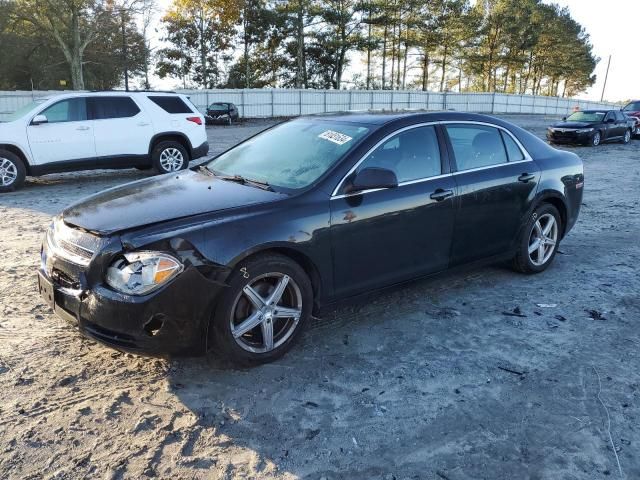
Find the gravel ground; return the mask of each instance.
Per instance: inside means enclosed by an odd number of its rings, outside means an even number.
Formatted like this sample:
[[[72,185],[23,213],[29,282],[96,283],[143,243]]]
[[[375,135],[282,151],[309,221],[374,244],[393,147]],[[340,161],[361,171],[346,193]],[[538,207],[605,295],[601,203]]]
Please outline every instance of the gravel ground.
[[[621,478],[616,456],[625,479],[640,479],[640,361],[639,357],[640,283],[640,140],[626,146],[615,144],[595,148],[571,148],[585,160],[586,180],[584,203],[579,223],[562,244],[554,265],[542,275],[525,277],[498,266],[419,282],[334,311],[314,323],[299,346],[277,363],[242,371],[223,364],[213,356],[169,361],[120,353],[85,339],[51,313],[37,295],[35,280],[41,238],[51,216],[71,202],[102,189],[147,176],[134,170],[73,173],[28,180],[25,190],[1,196],[0,269],[0,478],[49,478],[296,479],[588,479]],[[209,128],[212,151],[217,152],[270,124],[252,121],[242,126]],[[552,117],[514,116],[508,118],[542,136]]]

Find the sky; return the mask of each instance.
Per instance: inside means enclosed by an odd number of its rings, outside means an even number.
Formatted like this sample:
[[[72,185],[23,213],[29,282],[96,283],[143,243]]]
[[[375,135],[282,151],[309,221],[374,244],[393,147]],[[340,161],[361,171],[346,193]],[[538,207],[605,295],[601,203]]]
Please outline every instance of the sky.
[[[595,71],[597,78],[595,85],[580,96],[581,98],[599,100],[602,93],[609,55],[611,55],[611,64],[605,91],[604,99],[610,101],[622,101],[630,99],[640,99],[640,28],[640,0],[553,0],[545,3],[556,3],[563,7],[568,7],[573,18],[583,26],[589,34],[594,48],[594,54],[601,59]]]
[[[591,42],[594,47],[594,54],[601,59],[594,71],[597,77],[596,84],[578,97],[583,99],[600,100],[602,93],[608,59],[611,54],[611,64],[604,96],[604,100],[616,102],[632,99],[640,99],[640,28],[640,0],[544,0],[548,3],[556,3],[563,7],[568,7],[572,17],[582,25],[590,36]],[[156,78],[153,83],[163,88],[180,88],[177,81],[162,81]],[[172,0],[158,0],[159,11],[158,21]],[[350,70],[358,67],[353,64]]]

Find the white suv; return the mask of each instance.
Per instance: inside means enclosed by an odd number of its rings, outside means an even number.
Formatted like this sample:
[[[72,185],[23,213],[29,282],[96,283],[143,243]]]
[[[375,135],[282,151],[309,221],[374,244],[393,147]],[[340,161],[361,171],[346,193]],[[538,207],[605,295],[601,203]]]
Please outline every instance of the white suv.
[[[37,100],[11,115],[8,120],[0,124],[0,193],[21,188],[26,175],[37,176],[52,173],[91,169],[129,168],[134,167],[142,169],[153,168],[160,173],[169,173],[188,168],[189,161],[206,155],[209,149],[203,117],[186,96],[172,93],[146,92],[106,92],[102,93],[70,93]]]

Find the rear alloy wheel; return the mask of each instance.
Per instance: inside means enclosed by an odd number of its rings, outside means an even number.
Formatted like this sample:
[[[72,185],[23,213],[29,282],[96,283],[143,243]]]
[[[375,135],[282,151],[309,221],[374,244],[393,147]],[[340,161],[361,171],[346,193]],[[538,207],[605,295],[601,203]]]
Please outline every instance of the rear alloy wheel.
[[[0,192],[9,192],[19,189],[23,185],[26,174],[26,169],[21,159],[13,153],[5,150],[0,150]]]
[[[559,212],[553,205],[545,203],[535,210],[520,237],[517,254],[514,259],[514,269],[524,273],[538,273],[544,271],[552,262],[555,256],[560,242],[561,230],[561,218]]]
[[[591,138],[591,146],[594,147],[600,145],[601,141],[601,133],[597,131],[596,131]]]
[[[630,129],[627,129],[625,132],[623,139],[623,143],[627,145],[630,141],[632,136],[632,133]]]
[[[310,315],[313,298],[311,284],[304,270],[297,264],[286,257],[278,255],[268,255],[251,258],[231,274],[228,287],[215,313],[211,333],[218,352],[228,359],[241,364],[252,364],[268,362],[280,357],[290,349],[306,324]]]
[[[169,173],[173,173],[187,168],[189,163],[189,156],[184,146],[177,142],[171,141],[164,141],[155,146],[152,153],[153,168],[160,174]]]

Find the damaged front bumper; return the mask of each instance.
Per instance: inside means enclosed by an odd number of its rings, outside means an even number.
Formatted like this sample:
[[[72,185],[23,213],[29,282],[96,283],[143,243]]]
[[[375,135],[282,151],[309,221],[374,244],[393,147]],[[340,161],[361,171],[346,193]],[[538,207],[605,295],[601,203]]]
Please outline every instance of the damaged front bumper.
[[[224,288],[224,283],[209,280],[193,265],[188,265],[182,273],[161,288],[146,295],[138,296],[126,295],[110,289],[101,282],[94,283],[87,279],[92,277],[83,267],[75,264],[51,252],[46,241],[43,246],[41,267],[38,272],[38,286],[41,295],[58,316],[76,326],[82,334],[119,350],[156,356],[175,355],[200,355],[206,352],[209,321],[219,295]]]

